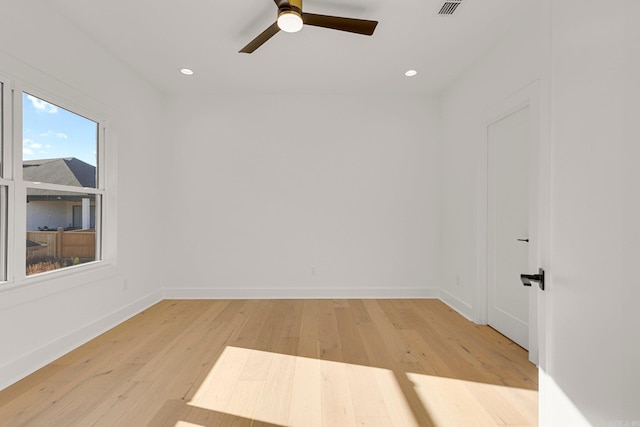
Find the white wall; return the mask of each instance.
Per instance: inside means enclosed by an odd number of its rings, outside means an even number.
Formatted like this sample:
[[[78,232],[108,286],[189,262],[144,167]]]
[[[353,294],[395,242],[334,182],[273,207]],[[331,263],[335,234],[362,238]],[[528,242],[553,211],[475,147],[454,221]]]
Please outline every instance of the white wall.
[[[480,199],[482,192],[478,184],[486,181],[486,167],[481,167],[486,160],[485,122],[488,111],[541,77],[541,16],[539,8],[534,8],[521,22],[517,22],[509,33],[451,86],[443,95],[442,111],[443,117],[443,139],[441,152],[442,172],[441,214],[442,220],[442,283],[443,299],[469,318],[474,318],[478,272],[477,263],[479,255],[477,248],[479,209],[487,204]]]
[[[640,367],[640,317],[636,315],[640,289],[636,265],[640,255],[640,198],[638,194],[640,147],[639,107],[640,43],[640,3],[629,0],[612,9],[603,1],[575,1],[555,2],[546,0],[541,9],[548,16],[533,14],[521,23],[450,88],[443,96],[443,138],[442,157],[443,297],[455,307],[472,315],[475,307],[478,249],[468,241],[476,237],[480,191],[477,186],[480,146],[483,142],[482,121],[488,111],[534,80],[541,79],[542,124],[541,139],[550,143],[550,164],[540,164],[541,172],[550,171],[550,220],[539,219],[550,241],[542,245],[539,256],[543,266],[547,268],[547,290],[540,294],[541,323],[544,327],[541,346],[540,426],[640,426]],[[548,40],[551,52],[549,60],[544,45]]]
[[[640,169],[637,164],[640,157],[640,84],[638,78],[640,74],[640,4],[634,0],[625,0],[612,9],[608,1],[571,1],[551,2],[552,65],[551,118],[552,175],[551,222],[551,280],[547,294],[548,302],[547,383],[543,388],[549,426],[631,426],[640,425],[640,334],[638,261],[640,257]]]
[[[59,227],[68,227],[72,225],[73,217],[72,219],[73,202],[53,202],[30,201],[27,207],[28,211],[27,218],[27,231],[37,231],[39,227],[47,227],[51,229],[56,229]]]
[[[11,1],[11,14],[0,14],[0,40],[0,71],[104,114],[110,119],[110,149],[118,161],[117,180],[110,181],[110,203],[118,203],[117,231],[118,267],[91,271],[61,280],[42,280],[0,292],[0,388],[158,299],[163,285],[170,296],[272,296],[425,295],[441,284],[445,299],[469,315],[473,307],[478,255],[476,249],[480,129],[486,111],[544,74],[539,43],[545,39],[537,12],[531,14],[444,93],[441,118],[437,100],[417,97],[379,97],[319,96],[314,99],[260,96],[240,98],[192,97],[171,99],[170,117],[159,108],[166,100],[81,33],[38,2]],[[636,315],[640,292],[637,274],[640,207],[637,187],[640,177],[639,85],[640,4],[627,0],[616,9],[604,7],[606,2],[569,0],[552,4],[552,148],[551,247],[546,307],[546,368],[542,378],[541,425],[634,425],[640,422],[639,405],[640,317]],[[169,118],[173,128],[166,138],[159,126]]]
[[[43,2],[11,0],[3,2],[0,18],[0,74],[20,81],[76,106],[108,119],[107,161],[116,168],[107,183],[109,194],[106,204],[118,211],[117,217],[111,217],[106,225],[110,231],[107,243],[112,246],[117,243],[117,265],[83,272],[56,279],[30,278],[16,286],[0,286],[0,389],[156,301],[160,298],[162,272],[157,266],[165,265],[162,251],[155,250],[161,240],[157,225],[166,222],[151,213],[159,212],[164,194],[158,180],[166,158],[161,149],[163,140],[159,127],[163,120],[161,106],[163,100],[157,91],[150,87],[89,38],[60,17]]]
[[[170,100],[174,167],[168,178],[167,201],[174,220],[163,229],[169,236],[172,268],[168,296],[220,296],[245,297],[436,296],[439,283],[439,112],[437,100],[417,97],[302,95],[264,96],[244,97],[188,97]]]

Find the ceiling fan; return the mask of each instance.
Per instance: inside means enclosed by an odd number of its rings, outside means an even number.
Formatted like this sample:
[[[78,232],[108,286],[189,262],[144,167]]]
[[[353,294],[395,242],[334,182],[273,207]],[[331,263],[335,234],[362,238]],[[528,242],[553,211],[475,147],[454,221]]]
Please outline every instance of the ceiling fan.
[[[303,24],[365,35],[372,35],[378,23],[377,21],[322,15],[302,12],[302,0],[274,0],[278,10],[278,17],[276,21],[247,45],[238,52],[241,53],[252,53],[263,44],[281,30],[288,32],[297,32],[302,28]]]

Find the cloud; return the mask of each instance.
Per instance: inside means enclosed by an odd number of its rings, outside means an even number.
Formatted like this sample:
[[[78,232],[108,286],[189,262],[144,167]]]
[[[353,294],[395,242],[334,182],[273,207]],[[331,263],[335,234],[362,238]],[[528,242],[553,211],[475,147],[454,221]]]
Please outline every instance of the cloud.
[[[65,133],[59,132],[55,132],[51,130],[49,130],[45,133],[41,133],[40,136],[46,137],[47,136],[55,136],[62,139],[67,139],[68,137]]]
[[[31,95],[27,95],[27,97],[31,102],[33,106],[37,111],[41,111],[49,113],[54,114],[58,112],[58,108],[56,106],[49,103],[45,101],[35,97]]]
[[[31,155],[35,154],[35,150],[39,150],[40,155],[48,153],[41,148],[51,148],[50,144],[46,146],[31,139],[25,138],[23,141],[23,155]]]

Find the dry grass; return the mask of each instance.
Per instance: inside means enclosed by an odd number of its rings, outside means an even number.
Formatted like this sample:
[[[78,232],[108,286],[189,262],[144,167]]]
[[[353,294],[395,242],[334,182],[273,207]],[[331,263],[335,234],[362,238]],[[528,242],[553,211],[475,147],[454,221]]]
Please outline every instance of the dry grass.
[[[64,268],[75,264],[73,259],[64,259],[52,257],[32,257],[34,258],[27,258],[26,273],[27,276],[31,275]]]

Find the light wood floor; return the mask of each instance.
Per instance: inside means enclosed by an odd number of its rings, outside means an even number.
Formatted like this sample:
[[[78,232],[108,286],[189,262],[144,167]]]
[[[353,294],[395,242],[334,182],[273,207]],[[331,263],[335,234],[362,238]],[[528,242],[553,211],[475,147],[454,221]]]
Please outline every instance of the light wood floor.
[[[305,427],[392,426],[399,427],[512,425],[537,426],[537,368],[527,360],[527,352],[487,326],[473,325],[438,300],[165,300],[1,392],[0,397],[0,426],[183,426],[298,426]]]

